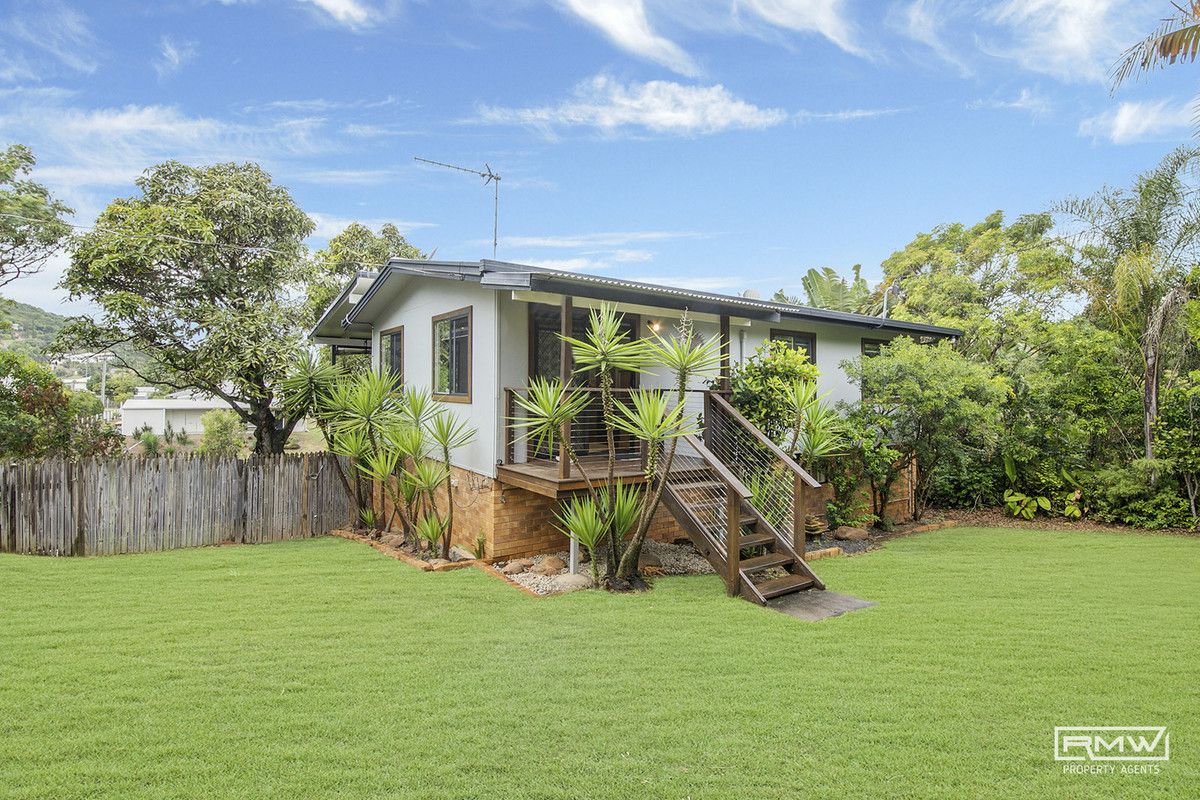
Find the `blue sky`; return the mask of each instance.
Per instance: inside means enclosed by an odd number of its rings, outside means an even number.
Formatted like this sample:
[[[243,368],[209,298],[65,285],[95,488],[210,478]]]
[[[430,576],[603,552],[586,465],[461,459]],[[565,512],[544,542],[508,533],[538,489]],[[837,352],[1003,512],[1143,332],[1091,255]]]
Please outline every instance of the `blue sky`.
[[[352,220],[397,223],[415,245],[446,258],[473,260],[491,256],[491,193],[477,179],[413,162],[413,155],[494,169],[501,174],[500,258],[723,291],[796,289],[808,267],[862,264],[867,277],[878,277],[880,261],[920,232],[950,221],[976,221],[998,207],[1012,215],[1044,209],[1063,197],[1124,183],[1191,136],[1192,108],[1200,67],[1179,66],[1109,94],[1104,73],[1125,46],[1149,32],[1172,9],[1160,0],[1004,0],[974,3],[956,0],[465,0],[455,3],[408,0],[165,0],[153,3],[0,0],[0,141],[32,145],[40,161],[37,175],[77,209],[77,222],[87,225],[112,197],[130,195],[138,172],[169,157],[193,163],[248,159],[262,163],[319,223],[314,247]],[[7,287],[9,297],[63,310],[59,258],[44,273]]]

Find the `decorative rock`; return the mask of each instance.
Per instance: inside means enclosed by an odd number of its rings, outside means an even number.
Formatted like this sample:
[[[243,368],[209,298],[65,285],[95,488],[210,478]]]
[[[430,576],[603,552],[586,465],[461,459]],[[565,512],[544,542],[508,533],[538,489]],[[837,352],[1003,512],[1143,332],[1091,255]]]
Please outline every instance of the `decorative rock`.
[[[533,571],[538,574],[543,575],[549,575],[557,573],[566,568],[566,564],[561,558],[552,555],[544,558],[534,567]]]
[[[551,580],[551,591],[558,592],[567,592],[592,588],[593,584],[591,578],[585,575],[576,573],[578,574],[567,574],[555,576]]]
[[[535,563],[532,558],[522,558],[515,561],[528,569],[533,567]]]
[[[431,567],[438,567],[446,565],[453,563],[446,559],[438,558],[434,558],[428,562]]]
[[[869,537],[869,533],[865,529],[843,526],[836,529],[833,533],[835,539],[843,541],[866,541]]]
[[[524,559],[510,562],[500,569],[501,573],[508,575],[514,575],[521,574],[527,571],[529,567],[524,563]]]
[[[653,553],[643,549],[639,554],[639,569],[643,570],[647,568],[662,568],[662,562],[660,558]]]
[[[455,545],[450,548],[449,555],[450,560],[455,562],[475,559],[475,555],[460,545]]]

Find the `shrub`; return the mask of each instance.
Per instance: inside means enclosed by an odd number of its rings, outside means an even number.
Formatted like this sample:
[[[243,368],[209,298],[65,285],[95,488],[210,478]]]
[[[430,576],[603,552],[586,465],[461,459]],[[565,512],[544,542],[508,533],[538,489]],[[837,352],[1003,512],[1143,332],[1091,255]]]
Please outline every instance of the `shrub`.
[[[237,456],[242,450],[244,439],[244,424],[235,412],[223,409],[214,409],[200,416],[203,428],[198,449],[199,453],[206,456]]]
[[[1177,484],[1168,472],[1169,464],[1160,460],[1139,459],[1126,466],[1119,466],[1097,471],[1084,478],[1084,495],[1088,497],[1093,516],[1100,520],[1153,529],[1191,526],[1193,521],[1187,500],[1180,494]]]
[[[768,340],[758,347],[750,359],[739,365],[734,365],[730,372],[731,402],[744,416],[776,443],[787,442],[792,432],[792,422],[795,417],[793,402],[793,387],[798,383],[814,382],[819,374],[815,365],[810,362],[806,353],[781,340]]]

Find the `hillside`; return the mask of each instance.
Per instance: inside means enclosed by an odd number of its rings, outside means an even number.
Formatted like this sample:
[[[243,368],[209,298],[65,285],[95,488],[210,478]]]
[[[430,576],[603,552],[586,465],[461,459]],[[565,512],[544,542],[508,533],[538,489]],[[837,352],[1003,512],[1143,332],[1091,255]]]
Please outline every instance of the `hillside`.
[[[5,329],[0,331],[0,347],[27,353],[40,361],[46,360],[41,351],[50,344],[56,334],[66,323],[67,317],[27,304],[3,299],[0,303],[0,324],[4,324]]]

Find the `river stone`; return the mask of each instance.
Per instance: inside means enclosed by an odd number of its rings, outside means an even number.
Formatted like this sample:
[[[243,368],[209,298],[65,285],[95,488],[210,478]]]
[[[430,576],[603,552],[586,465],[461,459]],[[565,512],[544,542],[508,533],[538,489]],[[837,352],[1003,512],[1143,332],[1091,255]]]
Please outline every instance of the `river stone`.
[[[499,570],[506,575],[514,575],[521,574],[527,571],[529,567],[523,562],[525,560],[511,561]]]
[[[449,551],[449,557],[451,561],[457,562],[459,561],[474,560],[475,556],[468,550],[460,545],[453,545]]]
[[[566,568],[566,564],[561,558],[552,555],[544,558],[534,568],[534,572],[541,575],[550,575],[555,574]]]
[[[843,526],[836,529],[833,533],[835,539],[843,541],[866,541],[869,537],[869,533],[865,529],[846,526]]]
[[[639,569],[652,568],[662,568],[662,562],[659,556],[643,548],[639,554]]]
[[[582,574],[565,574],[554,576],[551,580],[551,590],[558,592],[567,592],[591,588],[593,584],[590,577]]]

